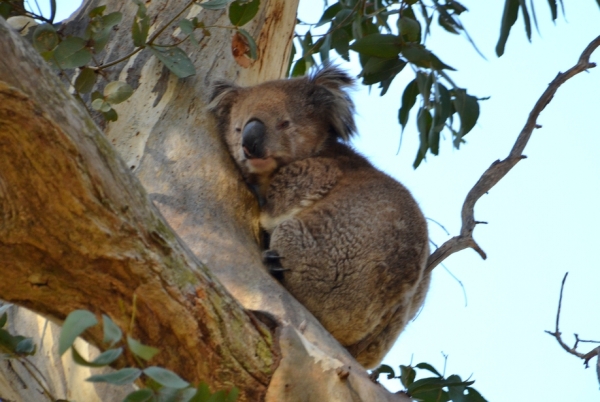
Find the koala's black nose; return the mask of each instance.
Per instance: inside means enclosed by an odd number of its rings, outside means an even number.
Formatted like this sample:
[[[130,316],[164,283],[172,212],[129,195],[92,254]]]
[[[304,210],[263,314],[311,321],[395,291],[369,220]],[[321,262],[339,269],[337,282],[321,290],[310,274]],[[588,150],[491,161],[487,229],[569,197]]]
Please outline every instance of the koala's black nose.
[[[266,126],[259,120],[255,119],[248,122],[243,129],[242,138],[242,144],[245,156],[249,159],[261,158],[265,158],[264,140],[265,142]]]

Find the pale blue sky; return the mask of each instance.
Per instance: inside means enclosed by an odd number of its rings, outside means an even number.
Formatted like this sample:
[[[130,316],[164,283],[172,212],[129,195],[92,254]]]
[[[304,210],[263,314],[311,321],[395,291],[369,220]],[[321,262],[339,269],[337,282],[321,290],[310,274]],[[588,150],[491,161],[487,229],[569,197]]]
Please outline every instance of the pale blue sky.
[[[465,250],[449,258],[444,265],[465,284],[468,306],[459,285],[441,266],[435,269],[431,288],[421,314],[407,328],[384,362],[396,368],[401,364],[429,362],[442,371],[444,364],[442,352],[448,355],[446,373],[475,378],[475,387],[490,401],[600,401],[600,393],[594,367],[584,370],[581,360],[566,354],[544,330],[553,330],[561,279],[566,271],[570,271],[563,300],[561,328],[565,340],[571,344],[575,331],[584,339],[599,339],[600,267],[597,256],[600,246],[600,157],[600,131],[596,119],[600,113],[600,67],[565,83],[538,121],[544,127],[534,133],[524,153],[529,157],[520,163],[476,205],[476,219],[490,222],[475,229],[475,238],[489,256],[485,262],[472,250]],[[385,97],[359,86],[354,93],[360,137],[353,144],[376,165],[409,187],[427,216],[443,224],[453,236],[460,231],[460,211],[465,195],[492,161],[506,157],[536,100],[558,72],[572,67],[587,44],[600,33],[600,9],[594,0],[565,1],[567,18],[559,17],[555,27],[551,22],[546,0],[534,0],[542,37],[534,31],[532,44],[527,41],[521,19],[515,24],[502,59],[494,55],[504,1],[462,1],[471,10],[461,19],[488,60],[481,59],[465,39],[435,29],[427,44],[446,63],[460,70],[451,74],[454,81],[478,96],[492,96],[482,104],[481,118],[459,151],[452,149],[450,140],[442,143],[439,157],[430,156],[415,172],[412,166],[418,144],[413,115],[405,132],[400,154],[396,154],[400,131],[396,116],[403,87],[414,77],[408,69],[396,79]],[[301,0],[301,16],[308,21],[318,21],[322,0]],[[440,245],[447,237],[440,228],[431,223],[430,238]],[[78,1],[57,1],[63,19]],[[342,66],[358,74],[357,63]],[[399,388],[396,381],[385,384],[394,390]],[[591,350],[594,346],[583,344],[582,353]],[[591,59],[600,63],[600,49]]]

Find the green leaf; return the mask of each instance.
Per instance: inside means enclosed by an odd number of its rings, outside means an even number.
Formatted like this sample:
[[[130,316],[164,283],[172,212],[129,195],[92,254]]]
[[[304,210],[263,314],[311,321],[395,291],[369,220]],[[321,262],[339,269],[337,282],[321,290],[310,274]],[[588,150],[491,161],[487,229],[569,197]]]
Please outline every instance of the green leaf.
[[[79,73],[75,81],[74,86],[78,93],[82,94],[91,92],[97,79],[97,75],[93,69],[87,68],[83,68]]]
[[[240,392],[238,388],[234,387],[235,388],[232,388],[226,398],[225,402],[236,402]]]
[[[366,85],[373,85],[372,84],[393,78],[405,67],[406,63],[398,58],[394,59],[383,59],[376,57],[370,57],[363,68],[362,74],[363,78],[363,84]]]
[[[0,329],[0,352],[7,353],[16,353],[16,349],[19,343],[26,338],[20,335],[14,336],[4,329]]]
[[[118,119],[118,115],[116,111],[112,108],[105,112],[102,112],[104,119],[108,121],[117,121]]]
[[[21,340],[20,340],[16,346],[14,351],[18,354],[23,355],[31,355],[35,354],[36,348],[36,346],[33,341],[32,338],[25,338]]]
[[[329,54],[331,50],[332,46],[332,36],[331,34],[327,34],[318,41],[322,42],[319,48],[319,54],[321,59],[321,63],[327,63],[329,60]]]
[[[59,38],[54,27],[50,24],[45,23],[37,26],[33,34],[32,39],[32,43],[35,49],[40,53],[50,51],[54,49],[59,43]]]
[[[391,379],[395,377],[395,373],[392,367],[388,366],[390,365],[381,364],[375,371],[377,374],[377,378],[378,378],[380,374],[386,374],[387,378],[387,379]]]
[[[68,37],[61,42],[60,42],[54,51],[54,56],[57,63],[61,69],[66,69],[78,67],[86,65],[91,60],[92,56],[90,50],[86,48],[86,42],[83,38],[75,37]]]
[[[179,21],[179,25],[181,30],[184,34],[188,35],[192,34],[196,27],[194,23],[190,20],[184,19]]]
[[[14,304],[7,303],[0,306],[0,315],[2,315],[6,313],[13,305]]]
[[[89,18],[93,18],[97,16],[102,16],[106,8],[106,5],[104,5],[92,9],[88,14]]]
[[[411,395],[416,396],[421,392],[434,390],[441,389],[446,386],[446,379],[439,377],[429,377],[427,378],[420,379],[414,382],[407,388],[407,392]]]
[[[459,131],[459,136],[455,140],[454,144],[458,148],[461,140],[475,125],[479,116],[480,111],[478,101],[476,97],[467,94],[465,89],[454,89],[454,107],[460,118],[461,122],[461,127]]]
[[[117,342],[121,340],[122,336],[122,332],[120,328],[111,320],[109,316],[102,314],[103,322],[103,334],[104,332],[103,342],[110,344],[110,346],[114,345]]]
[[[433,366],[427,363],[420,363],[415,366],[415,367],[420,369],[427,370],[431,372],[439,377],[443,377]]]
[[[403,47],[402,51],[402,55],[410,62],[418,66],[437,70],[448,69],[454,71],[456,70],[453,67],[449,66],[444,63],[436,56],[428,50],[421,45],[414,43],[408,43]]]
[[[326,9],[318,22],[314,27],[318,27],[327,23],[331,22],[339,12],[341,10],[341,6],[339,2],[337,2]]]
[[[347,32],[342,29],[338,29],[333,31],[332,36],[332,46],[336,51],[344,60],[349,61],[349,51],[350,47],[349,43],[351,39]]]
[[[253,19],[259,10],[260,0],[243,1],[238,0],[231,3],[229,7],[229,17],[230,21],[234,26],[238,27],[244,25]]]
[[[9,3],[4,2],[0,3],[0,16],[5,19],[8,19],[10,16],[10,12],[11,14],[12,7],[10,3]]]
[[[109,383],[115,385],[122,385],[129,384],[133,382],[141,375],[142,371],[136,368],[125,368],[111,373],[98,375],[94,375],[86,379],[86,381],[91,382],[104,382]]]
[[[464,401],[467,402],[488,402],[480,393],[473,388],[469,387],[467,387],[467,391],[468,393],[465,397]],[[600,364],[599,362],[599,366],[600,368]]]
[[[206,2],[198,3],[197,4],[204,8],[209,10],[213,10],[222,9],[226,7],[228,3],[232,1],[233,0],[211,0]]]
[[[127,395],[123,401],[124,402],[149,402],[154,400],[154,394],[152,390],[145,388],[146,389],[141,389],[133,392]]]
[[[144,46],[148,36],[150,25],[149,18],[146,14],[146,8],[144,4],[141,0],[133,0],[138,6],[138,11],[132,25],[132,37],[134,44],[134,46],[139,47]]]
[[[124,82],[120,81],[113,81],[106,85],[104,89],[104,97],[106,101],[112,104],[117,104],[121,103],[126,100],[132,95],[133,91],[130,85]]]
[[[246,38],[250,51],[249,57],[252,59],[256,60],[257,58],[257,47],[256,43],[251,35],[245,30],[240,28],[238,31],[241,34]]]
[[[84,310],[75,310],[68,315],[63,324],[59,339],[59,355],[63,355],[71,346],[77,337],[81,335],[85,330],[97,324],[98,322],[95,316],[90,311]]]
[[[496,53],[498,57],[502,56],[504,53],[505,47],[511,28],[517,20],[519,8],[519,0],[505,0],[505,4],[502,18],[501,23],[501,29],[500,36],[498,42],[496,46]]]
[[[421,26],[419,22],[415,19],[403,16],[404,17],[399,18],[397,23],[399,32],[400,34],[406,41],[420,43],[421,41]]]
[[[448,386],[448,394],[452,402],[465,402],[465,396],[466,385],[463,383],[461,378],[457,375],[452,375],[447,378],[447,380],[453,382],[458,383],[452,386]]]
[[[156,348],[150,346],[144,345],[138,341],[134,339],[127,335],[127,341],[130,351],[136,355],[145,360],[149,360],[157,354],[160,350]]]
[[[357,40],[350,46],[350,49],[362,54],[388,59],[396,58],[402,49],[402,45],[398,37],[394,35],[384,34],[372,34]]]
[[[407,85],[403,93],[402,98],[402,104],[400,109],[398,118],[403,130],[404,130],[408,121],[410,111],[414,105],[419,92],[418,84],[416,78]]]
[[[184,51],[177,47],[167,47],[149,46],[150,49],[157,58],[173,73],[180,78],[188,77],[195,74],[195,68],[192,62]]]
[[[189,402],[206,402],[210,399],[211,393],[208,386],[204,381],[197,386],[196,393]]]
[[[169,370],[160,367],[153,366],[143,369],[144,374],[153,379],[153,380],[166,387],[178,389],[182,389],[188,387],[189,383],[185,381],[175,373]]]
[[[192,399],[196,392],[195,388],[189,387],[182,389],[177,389],[166,387],[161,387],[158,393],[157,398],[159,402],[188,402]]]
[[[531,39],[531,23],[529,14],[526,3],[526,0],[519,0],[519,1],[523,15],[523,18],[526,30],[526,32],[529,42]]]
[[[299,77],[305,75],[306,71],[306,61],[304,58],[300,58],[302,59],[297,60],[292,70],[291,75],[293,77]]]
[[[112,109],[111,105],[102,98],[97,99],[93,100],[91,105],[93,109],[104,113],[108,112]]]
[[[81,356],[74,346],[71,347],[73,360],[78,364],[83,366],[90,367],[101,367],[106,366],[112,363],[120,357],[124,348],[109,349],[97,356],[93,361],[89,362]]]
[[[548,3],[551,10],[552,19],[554,22],[557,18],[558,14],[558,9],[556,0],[548,0]],[[600,5],[600,0],[597,0],[599,5]]]
[[[102,18],[104,25],[105,29],[111,29],[122,21],[123,16],[121,12],[112,12]]]
[[[0,328],[2,328],[6,325],[7,319],[7,313],[5,313],[0,316]]]
[[[414,382],[416,375],[416,371],[410,366],[406,366],[402,365],[400,366],[401,372],[401,382],[404,387],[407,388]]]

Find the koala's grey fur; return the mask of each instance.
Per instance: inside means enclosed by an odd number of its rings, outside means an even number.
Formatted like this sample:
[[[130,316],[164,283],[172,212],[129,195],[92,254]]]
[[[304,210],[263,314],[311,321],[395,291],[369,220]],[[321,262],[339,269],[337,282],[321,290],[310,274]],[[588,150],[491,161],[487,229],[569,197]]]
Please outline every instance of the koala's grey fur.
[[[374,167],[345,143],[356,130],[353,116],[354,106],[344,89],[353,84],[353,80],[338,68],[327,67],[306,78],[273,81],[245,88],[222,82],[215,84],[211,106],[232,155],[248,183],[255,188],[261,201],[261,225],[270,235],[270,250],[266,252],[267,261],[279,260],[281,280],[286,289],[314,314],[329,332],[367,368],[376,366],[391,347],[409,320],[413,318],[423,303],[431,278],[425,267],[429,252],[426,221],[407,188]]]

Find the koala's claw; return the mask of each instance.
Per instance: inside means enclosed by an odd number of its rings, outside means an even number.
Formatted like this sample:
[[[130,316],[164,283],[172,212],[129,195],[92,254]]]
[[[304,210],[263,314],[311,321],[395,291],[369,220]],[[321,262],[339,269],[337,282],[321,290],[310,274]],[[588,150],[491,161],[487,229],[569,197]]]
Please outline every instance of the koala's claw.
[[[289,271],[289,268],[283,268],[281,264],[281,259],[285,257],[279,255],[277,251],[273,250],[267,250],[263,252],[263,260],[270,274],[279,281],[283,281],[283,272]]]
[[[263,252],[263,261],[265,264],[280,268],[281,268],[281,259],[285,257],[280,256],[277,251],[273,250],[267,250]]]

